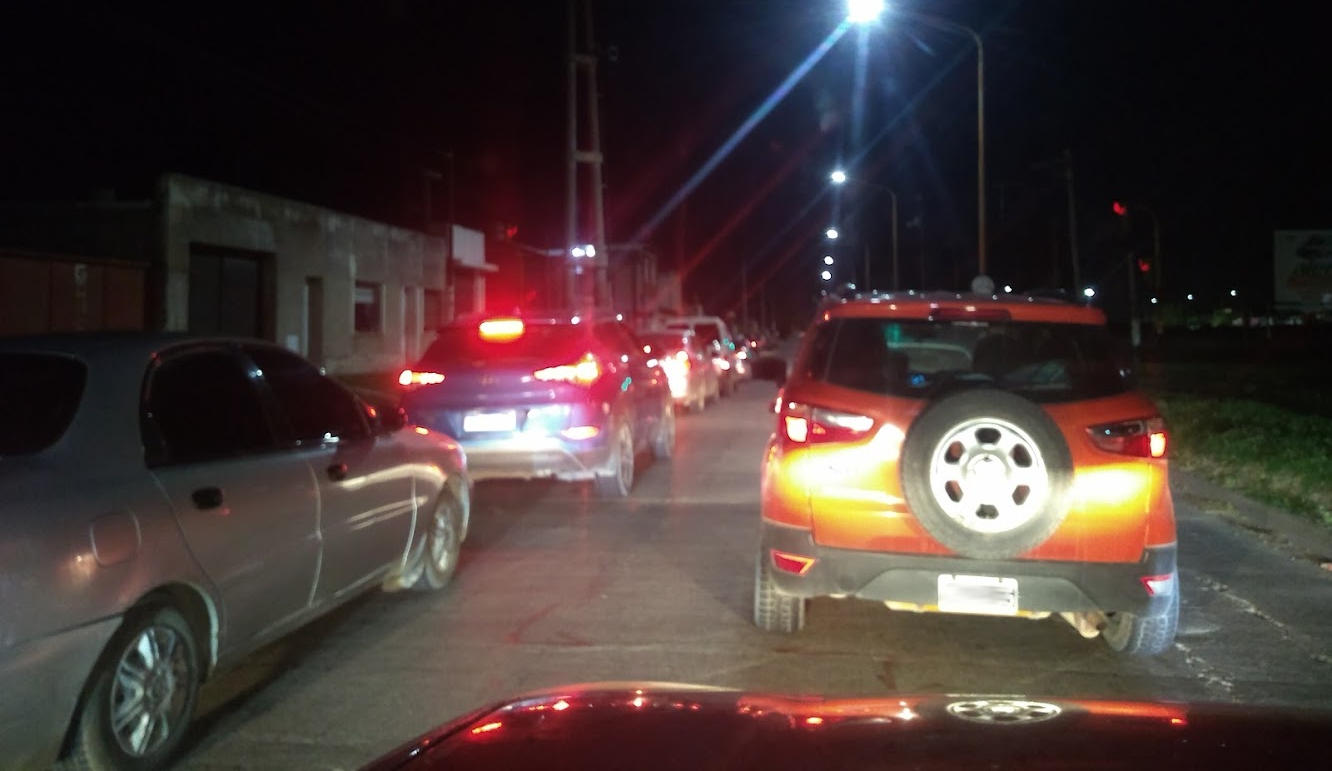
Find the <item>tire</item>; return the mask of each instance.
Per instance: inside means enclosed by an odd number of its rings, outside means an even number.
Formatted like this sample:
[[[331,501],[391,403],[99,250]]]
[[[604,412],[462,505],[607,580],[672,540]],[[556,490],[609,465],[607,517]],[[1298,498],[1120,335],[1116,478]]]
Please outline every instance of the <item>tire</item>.
[[[941,544],[962,556],[980,559],[1006,559],[1016,557],[1048,540],[1066,517],[1071,497],[1073,466],[1069,448],[1057,425],[1038,405],[1010,393],[990,388],[978,388],[955,393],[931,405],[914,421],[903,444],[900,465],[901,485],[907,504],[924,529]]]
[[[771,575],[771,566],[761,549],[756,558],[753,609],[753,621],[756,626],[766,631],[787,634],[798,632],[804,628],[806,619],[807,599],[781,593],[776,587]]]
[[[420,568],[410,588],[420,591],[439,591],[450,583],[457,568],[462,539],[462,516],[458,505],[448,493],[443,493],[426,525]]]
[[[1120,654],[1136,656],[1152,656],[1160,654],[1172,647],[1178,627],[1179,603],[1179,580],[1176,572],[1173,582],[1173,593],[1166,611],[1158,615],[1142,616],[1126,613],[1108,613],[1106,625],[1102,630],[1102,636],[1111,649]]]
[[[629,495],[633,485],[635,470],[634,445],[631,431],[626,424],[621,423],[617,429],[615,443],[613,447],[609,473],[595,476],[595,488],[599,497],[608,498],[623,498]]]
[[[202,670],[194,635],[185,619],[171,607],[157,607],[130,613],[112,638],[92,674],[86,696],[75,719],[70,748],[61,767],[83,771],[139,770],[164,767],[178,748],[187,731],[195,707]],[[130,718],[117,727],[117,716]]]
[[[652,451],[655,458],[661,460],[667,460],[673,456],[676,439],[676,421],[675,412],[672,404],[668,402],[664,408],[652,441]]]

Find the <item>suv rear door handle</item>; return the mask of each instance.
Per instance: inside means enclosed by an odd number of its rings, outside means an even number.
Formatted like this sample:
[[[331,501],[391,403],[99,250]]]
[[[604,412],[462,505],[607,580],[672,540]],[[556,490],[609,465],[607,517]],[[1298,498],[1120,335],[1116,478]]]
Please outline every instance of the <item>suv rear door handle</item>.
[[[347,478],[348,472],[348,467],[346,463],[336,463],[328,466],[327,473],[330,478],[335,481],[341,481]]]
[[[216,487],[205,487],[196,490],[191,493],[191,498],[197,508],[201,510],[206,510],[218,508],[223,504],[223,494],[220,488]]]

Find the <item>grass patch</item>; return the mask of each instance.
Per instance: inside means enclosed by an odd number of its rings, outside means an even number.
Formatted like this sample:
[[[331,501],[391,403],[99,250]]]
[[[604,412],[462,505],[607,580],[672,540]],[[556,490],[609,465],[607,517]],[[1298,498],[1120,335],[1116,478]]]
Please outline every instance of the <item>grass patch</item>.
[[[1171,462],[1214,481],[1332,528],[1332,419],[1316,415],[1303,414],[1261,402],[1245,399],[1169,393],[1156,398],[1168,422],[1172,441]]]

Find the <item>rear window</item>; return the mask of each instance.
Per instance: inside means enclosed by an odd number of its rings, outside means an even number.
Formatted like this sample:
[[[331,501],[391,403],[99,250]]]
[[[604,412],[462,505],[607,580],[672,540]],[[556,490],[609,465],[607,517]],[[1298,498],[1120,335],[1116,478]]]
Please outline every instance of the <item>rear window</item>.
[[[586,325],[556,324],[526,324],[521,336],[508,341],[488,341],[482,339],[477,327],[444,327],[422,357],[422,363],[440,367],[457,366],[481,367],[486,366],[525,365],[533,362],[552,361],[580,355],[588,349],[590,338]]]
[[[0,424],[5,428],[0,433],[0,457],[32,454],[42,451],[56,442],[67,430],[78,407],[86,383],[86,368],[82,363],[66,357],[43,354],[0,353]]]
[[[826,356],[810,356],[811,376],[832,384],[885,395],[928,398],[950,388],[968,384],[992,384],[1042,403],[1104,397],[1124,392],[1131,387],[1127,362],[1120,354],[1120,348],[1102,327],[1070,324],[957,321],[953,322],[857,318],[831,323],[822,339],[829,344]]]

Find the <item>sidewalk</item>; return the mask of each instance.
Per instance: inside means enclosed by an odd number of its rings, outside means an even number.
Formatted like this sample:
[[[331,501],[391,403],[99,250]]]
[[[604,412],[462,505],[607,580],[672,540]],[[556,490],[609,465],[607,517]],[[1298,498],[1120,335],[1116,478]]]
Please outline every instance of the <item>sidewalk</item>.
[[[1170,471],[1172,493],[1177,503],[1186,502],[1201,510],[1255,533],[1276,544],[1297,557],[1315,562],[1328,570],[1332,570],[1332,531],[1310,520],[1257,501],[1205,479],[1198,474],[1172,467]]]

